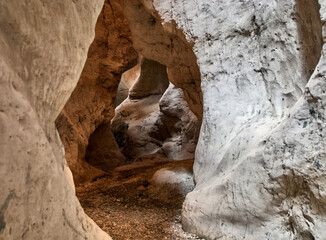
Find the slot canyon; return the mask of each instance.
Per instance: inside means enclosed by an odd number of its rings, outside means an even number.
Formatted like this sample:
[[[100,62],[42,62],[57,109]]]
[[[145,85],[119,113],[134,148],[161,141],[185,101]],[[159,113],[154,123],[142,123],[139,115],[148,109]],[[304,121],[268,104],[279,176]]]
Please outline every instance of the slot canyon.
[[[91,240],[128,239],[209,239],[324,240],[326,221],[326,47],[326,0],[187,0],[59,0],[1,0],[0,8],[0,240],[85,239]]]

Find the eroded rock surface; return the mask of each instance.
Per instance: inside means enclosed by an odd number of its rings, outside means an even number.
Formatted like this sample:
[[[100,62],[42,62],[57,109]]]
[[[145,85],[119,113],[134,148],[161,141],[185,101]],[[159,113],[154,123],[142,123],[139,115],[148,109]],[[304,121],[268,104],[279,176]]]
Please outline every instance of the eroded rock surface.
[[[132,47],[131,35],[129,26],[122,12],[122,9],[118,1],[105,1],[104,6],[99,16],[95,29],[95,39],[89,48],[87,60],[79,81],[75,89],[56,122],[56,125],[65,148],[67,161],[73,173],[75,183],[78,184],[92,179],[93,177],[102,173],[102,171],[89,164],[85,160],[89,139],[95,130],[101,125],[109,122],[114,115],[114,102],[122,73],[134,66],[137,62],[138,55]],[[102,149],[102,156],[110,156],[101,160],[101,169],[109,169],[124,161],[123,157],[114,143],[110,144],[111,148]],[[92,146],[103,146],[103,140],[114,142],[110,136],[101,136],[98,134],[92,136]],[[110,149],[105,154],[104,149]],[[95,162],[91,158],[88,162]]]
[[[324,124],[324,98],[322,78],[324,73],[323,57],[320,61],[317,70],[315,67],[321,55],[322,39],[322,30],[319,15],[319,5],[317,1],[208,1],[153,1],[153,6],[166,22],[175,22],[185,33],[187,40],[194,40],[194,49],[201,71],[204,106],[203,123],[197,148],[194,172],[197,185],[194,191],[187,196],[183,210],[183,223],[186,230],[214,239],[324,239],[325,235],[321,226],[325,222],[324,207],[325,171],[320,160],[325,153],[323,128]],[[317,99],[309,102],[304,95],[307,82],[313,96]],[[323,13],[324,3],[320,1],[321,7]],[[309,79],[315,68],[313,78]]]
[[[185,38],[184,32],[178,28],[174,21],[166,22],[162,21],[161,16],[153,6],[153,1],[133,0],[129,1],[122,1],[125,16],[129,23],[133,39],[133,45],[137,51],[145,57],[166,66],[168,70],[169,79],[176,87],[181,88],[184,92],[185,98],[188,103],[191,110],[201,122],[203,109],[202,106],[202,94],[200,86],[200,73],[196,57],[192,49],[193,43]]]
[[[58,118],[56,124],[66,151],[66,158],[73,173],[75,183],[87,182],[102,172],[97,168],[101,165],[101,170],[112,168],[119,163],[123,164],[125,161],[115,144],[110,144],[105,147],[108,151],[96,149],[96,146],[103,146],[103,139],[109,140],[109,136],[101,136],[101,134],[94,134],[95,129],[104,124],[108,124],[114,114],[114,106],[117,106],[130,84],[128,75],[138,75],[138,67],[122,76],[122,83],[118,86],[122,73],[135,64],[138,55],[133,47],[144,57],[141,61],[144,66],[143,71],[139,73],[139,81],[133,85],[129,91],[130,98],[142,98],[162,94],[168,86],[168,81],[160,81],[168,78],[165,66],[167,66],[169,78],[172,82],[183,89],[184,97],[187,101],[190,108],[200,120],[202,116],[202,94],[199,86],[200,82],[199,70],[192,48],[192,44],[187,41],[181,31],[177,30],[175,25],[162,26],[160,17],[156,13],[154,9],[150,9],[138,1],[109,1],[105,3],[96,26],[96,37],[90,48],[86,64],[77,86]],[[107,156],[96,168],[88,163],[94,163],[95,156],[91,152],[100,151],[102,156]],[[119,99],[115,102],[117,89],[120,90]],[[90,136],[92,140],[92,147],[88,148]],[[142,79],[151,79],[151,82],[142,81]],[[156,140],[150,148],[157,144]],[[89,155],[92,159],[85,159]],[[152,67],[146,69],[146,65]]]
[[[150,60],[146,58],[142,58],[141,63],[141,69],[140,74],[138,78],[129,90],[129,98],[133,99],[142,98],[153,95],[163,94],[167,88],[169,84],[169,80],[167,75],[167,71],[165,66],[155,61]]]
[[[19,239],[112,239],[101,230],[93,221],[86,216],[75,195],[71,173],[64,158],[63,148],[55,128],[54,121],[64,105],[77,82],[87,56],[88,47],[93,39],[95,22],[102,6],[103,1],[69,1],[5,0],[0,2],[0,177],[0,240]]]
[[[72,96],[73,101],[68,103],[58,119],[57,124],[76,182],[88,180],[101,171],[92,167],[84,161],[89,138],[98,126],[109,122],[114,114],[114,98],[121,74],[136,63],[137,54],[132,48],[131,33],[135,49],[142,55],[167,67],[170,81],[182,89],[190,108],[202,124],[194,168],[196,187],[187,197],[183,207],[183,225],[186,230],[214,239],[325,239],[324,225],[326,213],[325,140],[326,66],[325,59],[326,49],[321,47],[325,40],[326,2],[321,0],[277,0],[273,1],[209,0],[131,0],[119,2],[111,0],[106,2],[96,27],[96,39],[89,50],[87,62],[80,81]],[[97,16],[103,1],[28,1],[6,0],[0,2],[0,130],[0,175],[5,176],[1,182],[0,207],[0,239],[47,239],[110,239],[84,213],[74,195],[71,174],[64,160],[62,148],[54,126],[54,121],[72,91],[83,66]],[[152,102],[157,112],[170,113],[171,108],[165,108],[164,97],[150,96],[137,101],[141,107],[143,100]],[[158,146],[167,151],[169,146],[164,149],[162,142],[158,141]]]
[[[120,82],[118,87],[116,100],[115,101],[115,107],[118,107],[127,97],[128,99],[129,91],[129,90],[137,79],[138,79],[140,74],[141,63],[140,59],[141,57],[140,55],[138,62],[138,64],[134,67],[130,69],[122,74]]]
[[[112,119],[111,127],[122,153],[130,159],[136,159],[142,156],[155,153],[159,153],[164,155],[171,159],[178,160],[192,158],[194,155],[199,134],[200,124],[196,116],[191,112],[187,103],[184,98],[183,91],[170,84],[169,88],[162,94],[156,94],[141,98],[134,99],[130,98],[126,99],[116,110],[116,116]],[[150,77],[148,81],[153,81]]]

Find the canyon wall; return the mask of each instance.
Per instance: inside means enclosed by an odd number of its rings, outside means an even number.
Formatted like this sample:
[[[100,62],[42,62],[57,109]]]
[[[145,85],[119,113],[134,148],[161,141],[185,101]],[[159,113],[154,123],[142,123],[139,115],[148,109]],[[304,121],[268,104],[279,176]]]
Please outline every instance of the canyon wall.
[[[194,158],[195,151],[200,129],[200,124],[197,118],[190,109],[184,97],[184,92],[171,83],[166,91],[160,94],[151,94],[145,97],[135,99],[128,97],[116,110],[116,114],[111,123],[111,129],[119,146],[122,153],[132,161],[146,155],[157,154],[162,155],[172,160],[181,160]]]
[[[90,47],[86,63],[76,88],[56,121],[56,125],[65,149],[66,159],[72,171],[75,184],[89,181],[106,171],[110,170],[119,165],[124,164],[128,161],[120,151],[112,135],[109,123],[115,113],[115,100],[122,74],[137,63],[138,53],[144,56],[143,60],[148,59],[144,63],[148,62],[153,65],[151,69],[142,68],[139,78],[147,78],[147,85],[136,83],[130,88],[129,97],[134,98],[145,98],[144,93],[148,94],[151,88],[151,94],[162,93],[168,85],[168,81],[158,87],[158,77],[149,76],[157,73],[151,71],[156,68],[160,70],[164,69],[164,76],[184,91],[180,99],[186,98],[187,102],[183,102],[188,110],[187,104],[197,117],[193,117],[191,111],[186,110],[191,116],[188,120],[200,121],[202,117],[202,96],[200,88],[200,75],[195,55],[192,50],[192,44],[186,40],[182,32],[178,30],[173,22],[170,26],[162,26],[160,17],[153,8],[149,9],[139,1],[122,1],[112,0],[105,3],[95,28],[95,39]],[[187,123],[189,127],[194,129],[193,134],[183,134],[181,142],[190,141],[189,147],[184,144],[180,148],[185,152],[192,151],[187,156],[193,156],[194,148],[198,134],[198,122],[195,129]],[[170,148],[169,152],[173,152],[172,145],[179,147],[173,138],[169,147],[167,143],[165,148]],[[155,143],[143,153],[153,152],[156,148]],[[143,142],[133,143],[135,145],[142,146]],[[127,80],[128,76],[128,71],[122,81]],[[152,64],[157,61],[157,66]],[[187,140],[188,135],[192,138]],[[184,158],[179,155],[178,159]],[[130,159],[130,154],[126,156]]]
[[[92,178],[94,169],[83,163],[89,138],[98,126],[109,121],[114,114],[114,95],[107,95],[116,91],[122,72],[136,64],[137,54],[132,50],[130,38],[132,34],[133,47],[146,58],[159,62],[168,68],[169,80],[182,89],[190,108],[202,123],[194,168],[196,187],[187,197],[183,207],[183,225],[186,230],[213,239],[325,239],[324,225],[326,221],[325,130],[326,77],[325,38],[326,2],[321,0],[277,0],[271,1],[209,0],[123,0],[106,2],[96,28],[100,35],[99,42],[95,41],[89,51],[90,62],[86,63],[82,77],[75,91],[82,95],[76,99],[87,105],[81,107],[72,105],[64,111],[57,121],[62,140],[66,147],[67,161],[72,155],[80,181]],[[0,3],[0,175],[2,179],[0,187],[0,239],[110,239],[84,213],[75,196],[72,176],[64,158],[63,148],[53,123],[73,90],[82,71],[89,46],[94,36],[95,23],[104,1],[63,1],[32,0],[28,1],[6,0]],[[112,21],[128,32],[109,31]],[[103,44],[106,50],[99,56],[93,50]],[[119,13],[120,20],[105,18]],[[93,80],[98,82],[101,89],[94,90]],[[108,99],[106,104],[97,99]],[[112,36],[112,45],[106,44]],[[60,123],[60,119],[67,121],[66,125]],[[110,12],[105,17],[103,11]],[[106,70],[113,66],[112,72]],[[115,47],[126,46],[119,50]],[[85,110],[88,115],[83,118]]]
[[[183,225],[186,230],[214,239],[324,239],[325,207],[326,196],[325,191],[325,130],[325,65],[322,51],[322,25],[325,17],[324,2],[320,0],[321,10],[317,1],[242,1],[238,0],[200,1],[163,1],[154,0],[152,5],[166,23],[175,22],[183,31],[188,41],[194,42],[194,50],[201,73],[201,86],[203,93],[203,121],[195,159],[194,169],[196,188],[187,197],[183,207]]]
[[[127,70],[137,64],[138,55],[132,46],[131,35],[129,26],[123,14],[119,1],[105,1],[105,2],[95,27],[95,39],[89,48],[87,60],[80,78],[76,87],[61,113],[56,121],[56,125],[60,134],[61,139],[65,147],[66,158],[74,177],[75,184],[88,181],[104,172],[99,169],[105,170],[109,170],[120,164],[124,163],[126,160],[119,150],[110,131],[105,124],[110,122],[115,113],[115,108],[114,101],[117,94],[117,90],[122,74]],[[87,157],[89,161],[85,161],[90,138],[94,132],[99,126],[103,131],[103,133],[95,133],[92,138],[92,143],[89,149]]]
[[[76,84],[85,63],[89,46],[94,36],[94,25],[104,2],[100,0],[90,1],[83,0],[77,1],[64,0],[58,1],[36,0],[5,0],[0,2],[0,139],[0,240],[22,239],[111,239],[108,235],[98,228],[94,222],[85,215],[75,195],[73,182],[71,173],[64,158],[63,148],[56,130],[54,122]]]

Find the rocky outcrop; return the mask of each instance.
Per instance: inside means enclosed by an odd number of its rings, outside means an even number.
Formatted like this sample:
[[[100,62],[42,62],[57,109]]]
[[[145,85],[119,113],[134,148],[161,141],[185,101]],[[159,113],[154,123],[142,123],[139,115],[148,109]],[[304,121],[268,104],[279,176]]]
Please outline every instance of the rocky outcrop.
[[[0,174],[1,178],[0,187],[0,240],[15,239],[111,239],[86,216],[75,195],[71,173],[64,158],[63,148],[54,125],[54,121],[64,105],[77,82],[87,56],[87,50],[94,36],[94,26],[103,1],[71,1],[5,0],[0,2]]]
[[[142,156],[158,153],[162,154],[171,159],[177,160],[193,158],[198,138],[200,128],[200,124],[196,116],[191,112],[187,103],[184,98],[183,91],[170,84],[169,88],[162,94],[151,94],[162,90],[155,90],[156,86],[163,86],[158,81],[157,85],[152,85],[152,88],[148,88],[146,92],[141,90],[141,94],[146,97],[136,98],[129,96],[116,110],[116,114],[111,123],[113,133],[122,153],[129,159],[134,160]],[[143,84],[140,82],[145,82],[145,86],[149,86],[146,82],[155,83],[154,76],[142,74],[131,89],[136,89],[135,85],[138,87]],[[164,81],[168,83],[167,75]],[[161,69],[166,73],[166,68]],[[161,74],[155,74],[156,78]],[[147,70],[147,63],[145,66]]]
[[[102,173],[97,167],[101,166],[101,169],[110,169],[125,161],[123,156],[119,151],[111,135],[102,136],[99,134],[92,134],[99,126],[109,122],[114,115],[114,102],[122,73],[134,66],[137,62],[138,55],[132,47],[131,34],[128,24],[123,14],[122,9],[118,1],[106,1],[99,16],[95,29],[95,39],[90,47],[86,63],[78,83],[76,87],[57,120],[56,125],[65,148],[67,161],[72,171],[74,178],[76,184],[87,181]],[[87,163],[94,163],[96,158],[98,161],[100,157],[100,163],[93,166]],[[93,151],[102,151],[98,157],[94,156]],[[107,147],[103,141],[111,142]],[[87,149],[91,136],[91,146]],[[89,159],[85,159],[86,154]]]
[[[58,118],[56,124],[66,151],[66,159],[73,173],[75,184],[85,182],[102,173],[101,170],[107,170],[126,162],[110,135],[104,136],[94,132],[99,126],[108,124],[114,113],[114,107],[118,105],[128,89],[131,99],[147,97],[143,94],[162,94],[168,85],[167,80],[165,83],[156,77],[168,79],[167,73],[164,69],[164,75],[158,75],[167,65],[169,78],[173,83],[182,88],[186,99],[190,107],[200,120],[202,116],[202,97],[200,87],[199,69],[192,48],[192,44],[187,41],[182,32],[177,30],[175,25],[166,26],[160,25],[161,20],[154,9],[149,9],[137,1],[108,1],[104,5],[96,26],[96,37],[90,48],[86,64],[77,86]],[[122,73],[136,63],[137,53],[132,49],[132,44],[144,58],[140,61],[143,65],[143,71],[138,73],[139,66],[123,75],[121,84],[118,86]],[[139,81],[131,86],[128,75],[139,75],[139,79],[151,79],[151,82]],[[104,144],[104,140],[111,142],[110,144]],[[101,152],[101,156],[95,156],[97,152]],[[117,88],[119,93],[116,103]],[[158,82],[163,82],[159,87]],[[151,145],[157,145],[157,141]],[[101,164],[95,164],[98,160]],[[92,142],[88,142],[91,137]],[[104,148],[99,149],[100,145]]]
[[[186,101],[182,90],[176,87],[172,84],[171,84],[160,100],[159,104],[160,112],[158,120],[155,122],[161,134],[162,144],[162,152],[169,158],[177,160],[192,158],[194,157],[200,129],[200,123],[195,115],[190,109]]]

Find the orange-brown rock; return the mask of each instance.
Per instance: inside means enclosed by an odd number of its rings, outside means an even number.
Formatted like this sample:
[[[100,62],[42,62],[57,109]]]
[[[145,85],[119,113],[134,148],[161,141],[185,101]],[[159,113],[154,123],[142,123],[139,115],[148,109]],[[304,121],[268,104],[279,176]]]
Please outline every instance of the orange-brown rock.
[[[87,60],[79,81],[73,93],[56,121],[56,124],[66,151],[66,158],[73,174],[75,183],[79,183],[84,181],[88,181],[101,172],[100,170],[89,165],[85,160],[86,149],[88,145],[89,138],[96,128],[102,124],[109,122],[114,115],[114,100],[116,95],[117,89],[122,73],[136,64],[138,55],[132,46],[131,34],[128,23],[124,17],[120,4],[116,1],[106,1],[98,19],[95,30],[95,39],[90,47]],[[119,149],[112,148],[111,151],[116,151],[115,157],[124,162],[124,157],[119,153]],[[107,166],[114,166],[109,158]],[[116,158],[113,162],[119,162]]]
[[[150,60],[146,58],[142,58],[141,63],[141,71],[139,76],[137,80],[132,86],[129,91],[129,97],[133,99],[137,98],[141,98],[153,95],[163,94],[169,85],[169,80],[167,75],[167,71],[165,66],[155,61]]]

